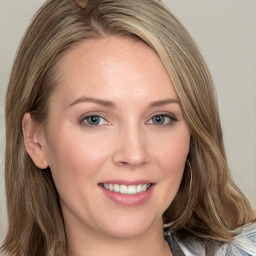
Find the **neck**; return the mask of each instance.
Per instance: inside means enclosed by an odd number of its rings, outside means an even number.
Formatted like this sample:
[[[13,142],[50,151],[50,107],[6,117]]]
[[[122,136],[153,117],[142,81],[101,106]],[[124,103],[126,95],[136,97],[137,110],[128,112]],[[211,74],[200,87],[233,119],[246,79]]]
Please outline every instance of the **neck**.
[[[103,233],[98,233],[93,230],[86,230],[86,232],[76,230],[76,232],[72,232],[68,227],[66,228],[67,232],[68,247],[67,254],[69,256],[111,256],[139,256],[143,255],[152,256],[158,255],[167,256],[171,255],[169,247],[165,241],[163,235],[163,230],[162,221],[159,221],[159,223],[155,223],[148,231],[142,234],[135,237],[123,238],[117,237],[113,237]]]

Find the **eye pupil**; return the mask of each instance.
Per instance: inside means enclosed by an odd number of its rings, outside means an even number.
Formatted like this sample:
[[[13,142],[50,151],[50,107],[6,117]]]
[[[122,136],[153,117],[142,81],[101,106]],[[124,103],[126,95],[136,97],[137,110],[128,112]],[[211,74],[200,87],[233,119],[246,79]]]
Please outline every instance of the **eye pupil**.
[[[98,116],[92,116],[88,118],[88,123],[92,125],[96,125],[99,124],[100,119],[99,118]]]
[[[165,120],[164,116],[159,116],[161,115],[153,117],[153,123],[156,124],[163,124]]]

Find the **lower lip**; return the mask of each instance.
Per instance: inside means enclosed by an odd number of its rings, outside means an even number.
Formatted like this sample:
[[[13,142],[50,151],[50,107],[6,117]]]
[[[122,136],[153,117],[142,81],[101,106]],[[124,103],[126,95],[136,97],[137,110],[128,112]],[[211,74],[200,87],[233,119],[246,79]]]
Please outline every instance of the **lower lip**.
[[[154,188],[154,185],[153,185],[146,190],[148,191],[141,192],[137,194],[131,195],[115,192],[105,189],[101,187],[99,188],[103,191],[104,195],[110,199],[117,204],[123,206],[133,207],[136,206],[140,206],[146,203],[150,198]]]

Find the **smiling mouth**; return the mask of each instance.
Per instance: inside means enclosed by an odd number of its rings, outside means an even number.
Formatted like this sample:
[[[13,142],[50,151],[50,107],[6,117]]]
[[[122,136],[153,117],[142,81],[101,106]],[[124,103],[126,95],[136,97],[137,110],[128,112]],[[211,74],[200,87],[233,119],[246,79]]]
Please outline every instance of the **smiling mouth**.
[[[148,190],[153,184],[151,183],[147,184],[129,185],[128,186],[123,184],[113,184],[103,183],[99,183],[98,185],[103,188],[110,191],[127,195],[136,195],[136,194],[144,192]]]

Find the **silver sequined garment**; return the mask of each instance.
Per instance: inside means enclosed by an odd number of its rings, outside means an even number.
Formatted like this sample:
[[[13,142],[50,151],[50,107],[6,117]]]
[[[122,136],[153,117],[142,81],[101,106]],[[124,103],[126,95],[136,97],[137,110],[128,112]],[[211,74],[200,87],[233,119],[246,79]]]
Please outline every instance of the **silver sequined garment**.
[[[209,241],[200,241],[195,238],[188,236],[184,237],[178,232],[172,232],[170,227],[164,230],[165,238],[169,245],[174,256],[256,256],[256,223],[248,225],[244,226],[242,230],[239,234],[234,237],[234,241],[232,243],[228,243]]]

